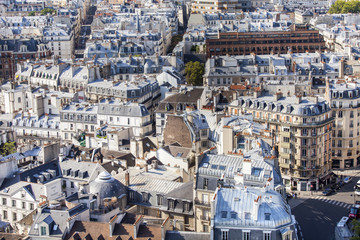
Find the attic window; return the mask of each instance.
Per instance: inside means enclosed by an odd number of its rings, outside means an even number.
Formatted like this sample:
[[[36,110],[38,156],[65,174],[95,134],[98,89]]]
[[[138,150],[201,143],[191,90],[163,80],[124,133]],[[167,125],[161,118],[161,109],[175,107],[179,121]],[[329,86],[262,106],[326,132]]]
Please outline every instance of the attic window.
[[[271,214],[269,213],[265,213],[265,220],[269,221],[270,219]]]
[[[250,220],[251,216],[251,213],[249,212],[245,212],[245,218],[246,220]]]
[[[257,168],[253,168],[252,171],[251,175],[254,176],[259,177],[260,175],[261,169]]]
[[[227,211],[221,211],[221,217],[223,218],[227,218]]]
[[[184,154],[180,152],[178,153],[177,153],[176,157],[180,158],[180,157]]]
[[[218,165],[213,164],[212,166],[211,164],[211,169],[215,169],[214,170],[218,168]]]
[[[231,212],[231,217],[232,219],[236,219],[237,217],[237,213],[235,212]]]
[[[219,168],[219,170],[225,170],[226,168],[226,166],[224,165],[220,165]]]

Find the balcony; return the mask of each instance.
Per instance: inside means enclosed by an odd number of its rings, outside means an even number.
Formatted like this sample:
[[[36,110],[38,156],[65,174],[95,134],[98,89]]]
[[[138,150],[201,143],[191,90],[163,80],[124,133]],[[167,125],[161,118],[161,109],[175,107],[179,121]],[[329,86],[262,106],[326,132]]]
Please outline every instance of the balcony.
[[[200,200],[196,198],[195,199],[195,205],[197,205],[205,207],[210,207],[210,202],[205,202]]]
[[[290,132],[282,131],[280,133],[281,136],[290,138],[291,137],[291,133]]]
[[[210,216],[206,215],[201,215],[200,218],[202,221],[210,221],[211,220]]]
[[[280,155],[282,158],[290,159],[291,155],[289,153],[285,153],[281,152]]]
[[[289,169],[291,167],[290,164],[285,163],[281,163],[278,165],[282,168],[286,168]]]
[[[286,142],[281,142],[280,145],[280,147],[286,148],[290,148],[290,146],[291,148],[290,143]]]

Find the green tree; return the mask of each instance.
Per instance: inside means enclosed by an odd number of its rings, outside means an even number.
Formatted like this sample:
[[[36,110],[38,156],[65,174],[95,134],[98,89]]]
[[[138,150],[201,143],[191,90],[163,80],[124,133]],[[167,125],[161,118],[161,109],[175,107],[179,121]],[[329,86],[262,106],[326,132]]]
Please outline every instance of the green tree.
[[[195,86],[199,86],[203,85],[203,76],[205,71],[204,64],[201,63],[197,61],[195,62],[189,61],[185,66],[185,71],[186,79],[187,83]]]
[[[32,11],[27,15],[31,16],[35,16],[35,11]]]
[[[200,46],[198,45],[196,45],[196,53],[199,53],[200,51]]]
[[[56,10],[49,8],[45,8],[41,10],[40,13],[42,15],[47,15],[48,13],[52,14],[56,12]]]
[[[171,53],[177,44],[182,41],[183,37],[183,35],[181,34],[177,35],[172,36],[171,42],[169,47],[167,53]]]
[[[360,240],[360,222],[358,220],[354,219],[353,219],[351,223],[352,223],[353,226],[352,229],[354,232],[354,236],[349,239],[352,240]]]
[[[331,14],[336,14],[341,13],[342,10],[345,3],[346,2],[342,0],[338,0],[330,7],[329,12]]]
[[[360,13],[360,1],[358,0],[352,0],[345,2],[347,1],[341,0],[337,0],[331,7],[329,10],[330,15],[331,14],[348,13]]]
[[[16,152],[15,142],[7,142],[2,144],[1,143],[0,149],[0,153],[2,156],[6,156],[12,154]]]

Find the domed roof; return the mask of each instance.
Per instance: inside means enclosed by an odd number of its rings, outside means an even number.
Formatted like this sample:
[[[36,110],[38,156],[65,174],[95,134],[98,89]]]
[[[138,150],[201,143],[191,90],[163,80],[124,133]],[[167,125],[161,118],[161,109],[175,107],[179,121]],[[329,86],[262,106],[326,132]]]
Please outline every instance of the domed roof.
[[[96,179],[89,184],[90,189],[90,193],[97,194],[99,195],[101,199],[116,197],[118,197],[126,193],[126,190],[122,183],[112,177],[108,172],[104,171],[105,172],[100,173]]]

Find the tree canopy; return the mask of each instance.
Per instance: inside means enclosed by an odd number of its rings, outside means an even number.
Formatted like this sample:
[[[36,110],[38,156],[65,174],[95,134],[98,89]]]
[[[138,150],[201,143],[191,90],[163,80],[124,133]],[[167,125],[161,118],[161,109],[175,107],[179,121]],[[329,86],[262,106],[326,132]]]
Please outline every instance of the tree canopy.
[[[330,7],[329,12],[331,14],[350,13],[360,13],[360,1],[356,0],[351,0],[347,2],[343,0],[338,0]]]
[[[12,154],[16,152],[15,142],[7,142],[0,145],[0,153],[2,156],[6,156]]]
[[[45,8],[41,10],[40,13],[42,15],[47,15],[48,13],[52,14],[56,12],[56,10],[49,8]]]
[[[352,240],[360,240],[360,222],[358,220],[354,219],[353,219],[351,223],[352,223],[353,227],[352,229],[354,232],[354,236],[349,239]]]
[[[186,79],[187,83],[195,86],[199,86],[203,85],[203,76],[205,71],[204,64],[201,63],[197,61],[193,62],[191,61],[187,63],[186,62],[185,69]]]

